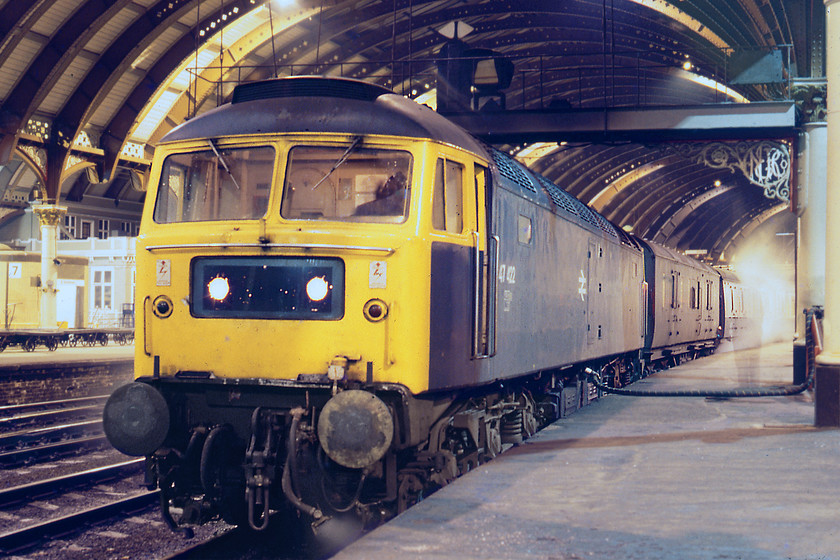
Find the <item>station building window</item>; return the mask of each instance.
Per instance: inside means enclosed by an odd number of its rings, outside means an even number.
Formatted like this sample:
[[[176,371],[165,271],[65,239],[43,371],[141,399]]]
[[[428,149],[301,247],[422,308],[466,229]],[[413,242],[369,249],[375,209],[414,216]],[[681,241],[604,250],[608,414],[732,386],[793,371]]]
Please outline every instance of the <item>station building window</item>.
[[[121,233],[125,236],[136,237],[139,232],[139,224],[132,222],[123,221],[120,225],[120,229]]]
[[[93,226],[93,222],[90,220],[86,220],[82,219],[80,222],[80,229],[76,237],[78,239],[87,239],[92,236]]]
[[[70,215],[64,215],[64,227],[61,232],[60,237],[62,239],[75,239],[76,237],[77,221],[76,216]]]
[[[109,268],[95,268],[91,271],[93,280],[92,287],[92,291],[93,309],[99,309],[108,310],[112,309],[113,277],[113,269]]]

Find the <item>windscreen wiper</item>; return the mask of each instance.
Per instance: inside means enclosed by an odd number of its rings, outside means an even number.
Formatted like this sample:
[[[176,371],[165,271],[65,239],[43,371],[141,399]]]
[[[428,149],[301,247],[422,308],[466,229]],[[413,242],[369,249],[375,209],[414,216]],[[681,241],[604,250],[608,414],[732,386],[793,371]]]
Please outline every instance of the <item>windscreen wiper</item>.
[[[208,139],[208,142],[215,155],[219,158],[219,160],[227,173],[233,182],[237,190],[242,190],[236,179],[233,175],[226,161],[217,148],[214,143],[212,139]]]
[[[324,177],[317,182],[311,189],[314,190],[330,177],[335,170],[346,161],[349,156],[362,141],[362,136],[356,136],[351,144]]]

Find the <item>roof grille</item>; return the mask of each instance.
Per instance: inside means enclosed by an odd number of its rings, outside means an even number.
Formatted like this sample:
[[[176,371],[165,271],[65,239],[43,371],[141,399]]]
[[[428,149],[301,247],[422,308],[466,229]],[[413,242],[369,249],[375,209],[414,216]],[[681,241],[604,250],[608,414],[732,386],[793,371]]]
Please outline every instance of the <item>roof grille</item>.
[[[514,182],[520,186],[536,194],[537,190],[530,178],[519,166],[516,161],[497,150],[491,150],[493,159],[496,164],[501,175]]]
[[[551,182],[546,178],[541,175],[536,175],[557,207],[563,208],[567,212],[574,215],[580,215],[578,209],[581,204],[579,201],[555,184]]]
[[[238,85],[233,91],[232,104],[264,99],[291,97],[327,97],[368,101],[373,101],[381,95],[393,92],[386,88],[370,83],[347,79],[331,79],[315,77],[292,77],[255,82]]]
[[[570,213],[578,216],[589,223],[599,228],[613,237],[619,237],[614,227],[608,220],[579,200],[564,190],[541,175],[537,175],[546,190],[554,203],[559,207]]]

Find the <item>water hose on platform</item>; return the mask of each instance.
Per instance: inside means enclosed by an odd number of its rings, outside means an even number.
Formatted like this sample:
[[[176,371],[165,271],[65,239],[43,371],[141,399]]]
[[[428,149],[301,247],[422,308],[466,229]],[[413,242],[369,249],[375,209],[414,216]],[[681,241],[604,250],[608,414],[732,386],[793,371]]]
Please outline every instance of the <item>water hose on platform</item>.
[[[820,328],[817,320],[822,317],[822,309],[818,307],[805,310],[807,327],[805,331],[808,378],[802,384],[777,387],[747,387],[732,389],[702,390],[698,389],[670,390],[641,390],[611,387],[603,383],[599,372],[587,367],[585,371],[593,383],[598,389],[608,393],[626,396],[653,397],[690,397],[723,398],[776,397],[796,395],[803,392],[812,386],[815,373],[815,355],[820,351]]]

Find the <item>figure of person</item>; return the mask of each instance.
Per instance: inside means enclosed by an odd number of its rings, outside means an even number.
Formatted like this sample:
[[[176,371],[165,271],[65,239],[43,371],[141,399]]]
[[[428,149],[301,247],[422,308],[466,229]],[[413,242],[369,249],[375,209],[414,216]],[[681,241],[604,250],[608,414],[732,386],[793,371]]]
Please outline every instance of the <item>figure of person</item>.
[[[381,185],[377,188],[375,200],[362,204],[356,208],[354,214],[358,216],[388,216],[403,215],[405,210],[405,201],[407,182],[406,177],[402,171],[398,171],[392,175]]]

